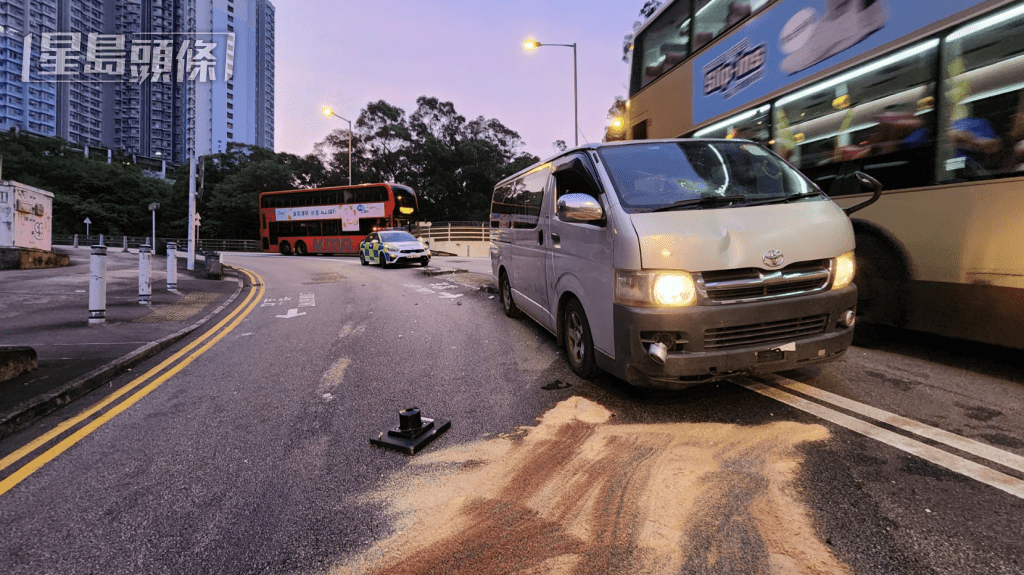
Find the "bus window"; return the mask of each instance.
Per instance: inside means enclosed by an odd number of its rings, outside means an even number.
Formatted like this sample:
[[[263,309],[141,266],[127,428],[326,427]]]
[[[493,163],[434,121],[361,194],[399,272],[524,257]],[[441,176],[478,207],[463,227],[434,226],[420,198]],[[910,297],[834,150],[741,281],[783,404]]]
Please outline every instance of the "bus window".
[[[860,192],[860,188],[851,180],[837,183],[836,178],[845,163],[850,163],[882,182],[888,190],[929,185],[931,181],[935,118],[935,71],[938,41],[929,40],[879,60],[869,62],[780,99],[775,104],[774,149],[832,195]]]
[[[943,90],[947,99],[943,114],[937,174],[938,181],[976,179],[1001,174],[1024,171],[1024,60],[1024,37],[1020,33],[1024,14],[1005,19],[997,17],[970,24],[955,30],[946,37],[943,66]]]
[[[696,131],[692,137],[703,138],[748,139],[764,144],[770,140],[770,125],[769,106],[765,105],[758,108],[744,112],[733,117],[716,123]]]
[[[689,55],[690,13],[690,0],[678,0],[666,9],[649,25],[638,33],[634,41],[633,60],[633,92],[637,91],[682,61]]]
[[[726,30],[746,18],[769,2],[769,0],[698,0],[694,28],[694,50],[698,50]]]

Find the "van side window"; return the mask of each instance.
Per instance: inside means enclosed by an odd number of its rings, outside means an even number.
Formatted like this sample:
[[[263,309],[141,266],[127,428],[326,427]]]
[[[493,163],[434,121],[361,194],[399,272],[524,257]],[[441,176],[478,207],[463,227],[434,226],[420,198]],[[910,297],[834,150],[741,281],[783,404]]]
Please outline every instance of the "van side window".
[[[580,193],[589,195],[596,198],[601,194],[594,179],[594,171],[589,159],[585,155],[575,154],[564,158],[554,169],[554,177],[556,185],[556,200],[566,194],[573,193]]]
[[[549,172],[547,166],[529,173],[507,185],[501,186],[495,190],[492,206],[492,227],[535,228],[538,224],[543,195]]]
[[[597,198],[599,194],[592,181],[573,169],[555,173],[556,191],[556,199],[570,193],[580,193],[589,195]]]

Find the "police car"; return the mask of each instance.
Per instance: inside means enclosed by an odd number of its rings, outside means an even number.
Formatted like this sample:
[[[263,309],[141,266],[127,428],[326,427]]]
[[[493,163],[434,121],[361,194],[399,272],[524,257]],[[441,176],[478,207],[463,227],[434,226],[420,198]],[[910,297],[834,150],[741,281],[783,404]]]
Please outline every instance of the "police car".
[[[362,265],[367,265],[372,262],[379,263],[384,268],[400,263],[418,263],[426,268],[430,259],[430,250],[408,232],[395,230],[374,232],[368,235],[359,245],[359,257]]]

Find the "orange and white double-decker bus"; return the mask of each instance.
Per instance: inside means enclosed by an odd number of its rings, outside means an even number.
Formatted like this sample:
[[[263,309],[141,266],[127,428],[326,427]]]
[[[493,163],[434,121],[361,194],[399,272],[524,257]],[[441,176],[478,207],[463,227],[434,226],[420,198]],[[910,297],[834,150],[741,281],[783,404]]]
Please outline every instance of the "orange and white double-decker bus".
[[[361,240],[375,230],[405,226],[418,218],[418,205],[416,193],[409,187],[391,183],[360,184],[362,185],[290,190],[262,193],[259,198],[261,244],[263,251],[285,255],[328,254],[356,254]]]
[[[733,0],[667,0],[635,34],[626,137],[634,139],[677,137],[750,139],[765,144],[804,173],[843,207],[862,201],[867,194],[856,184],[855,171],[865,172],[880,181],[886,190],[879,201],[854,216],[859,319],[1024,350],[1024,192],[1024,1],[1016,0]]]

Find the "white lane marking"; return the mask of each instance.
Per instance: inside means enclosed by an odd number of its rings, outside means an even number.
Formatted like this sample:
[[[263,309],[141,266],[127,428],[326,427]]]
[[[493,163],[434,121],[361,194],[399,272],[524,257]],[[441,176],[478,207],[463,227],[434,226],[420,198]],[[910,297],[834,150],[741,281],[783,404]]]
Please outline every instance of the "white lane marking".
[[[784,387],[795,390],[801,393],[868,417],[937,442],[988,460],[1024,473],[1024,458],[972,439],[967,438],[894,414],[855,401],[787,378],[780,377],[778,383]]]
[[[267,307],[279,305],[283,305],[287,302],[291,301],[291,297],[286,297],[282,298],[265,298],[259,307]]]
[[[444,293],[439,296],[439,298],[446,299],[453,299],[459,297],[461,297],[465,294],[452,294]]]
[[[435,293],[434,290],[421,286],[417,284],[403,284],[404,286],[417,292],[421,294],[430,294]]]
[[[302,293],[299,297],[298,307],[315,307],[316,304],[315,299],[315,294],[311,293]]]
[[[936,464],[1006,492],[1024,500],[1024,481],[939,449],[876,426],[864,421],[759,382],[752,381],[744,377],[734,377],[731,381],[748,389],[806,412]]]
[[[434,284],[430,284],[430,287],[437,290],[456,289],[463,287],[457,284],[443,283],[436,283]]]
[[[365,331],[366,325],[362,324],[355,326],[351,323],[346,323],[339,332],[338,337],[343,338],[351,336],[356,336],[361,335]]]
[[[335,362],[323,373],[320,383],[317,388],[316,393],[325,399],[329,400],[330,392],[338,386],[342,382],[346,370],[350,363],[349,358],[341,358]]]
[[[286,315],[278,315],[275,317],[282,318],[286,318],[284,319],[293,318],[299,316],[306,315],[305,312],[298,313],[298,308],[293,308],[286,311]]]

